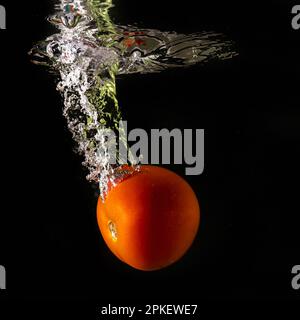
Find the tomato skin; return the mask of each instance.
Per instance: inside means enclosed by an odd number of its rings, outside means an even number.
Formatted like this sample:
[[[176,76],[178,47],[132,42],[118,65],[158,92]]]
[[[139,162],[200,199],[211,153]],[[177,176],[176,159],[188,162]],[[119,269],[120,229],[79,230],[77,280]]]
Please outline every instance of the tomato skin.
[[[97,217],[99,228],[106,243],[112,252],[120,259],[131,266],[139,270],[150,271],[160,269],[173,263],[182,257],[192,244],[198,230],[200,219],[200,210],[197,198],[192,189],[185,180],[169,170],[153,166],[142,166],[141,171],[124,180],[109,192],[104,203],[99,197],[97,209]]]

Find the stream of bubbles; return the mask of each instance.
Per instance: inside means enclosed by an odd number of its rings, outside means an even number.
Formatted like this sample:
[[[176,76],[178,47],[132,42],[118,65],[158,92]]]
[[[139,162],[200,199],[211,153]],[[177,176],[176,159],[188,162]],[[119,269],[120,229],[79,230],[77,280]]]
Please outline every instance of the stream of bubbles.
[[[103,133],[105,129],[110,129],[120,135],[119,123],[122,119],[116,93],[116,75],[139,73],[159,72],[171,67],[182,67],[217,59],[227,59],[236,55],[231,41],[225,39],[222,34],[211,32],[204,32],[187,35],[150,29],[141,29],[131,26],[125,26],[114,24],[110,17],[110,10],[113,5],[111,0],[61,0],[55,7],[55,13],[47,19],[59,30],[54,34],[40,42],[30,51],[31,58],[34,63],[47,66],[57,73],[59,81],[57,87],[63,98],[64,104],[63,113],[73,137],[76,142],[78,151],[84,158],[83,164],[89,171],[87,180],[99,183],[100,194],[104,200],[109,184],[114,185],[120,177],[120,171],[116,170],[123,161],[118,156],[116,161],[112,161],[112,156],[108,151],[112,142]],[[128,163],[138,170],[138,164],[129,156]]]

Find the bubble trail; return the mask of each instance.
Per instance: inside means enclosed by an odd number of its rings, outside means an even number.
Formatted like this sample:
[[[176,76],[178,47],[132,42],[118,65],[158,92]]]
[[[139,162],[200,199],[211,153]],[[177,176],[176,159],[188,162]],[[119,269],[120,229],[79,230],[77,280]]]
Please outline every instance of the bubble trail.
[[[29,52],[34,63],[47,66],[57,73],[59,80],[57,88],[64,100],[63,112],[72,135],[78,146],[78,153],[84,156],[83,165],[88,169],[89,173],[86,179],[99,183],[100,194],[104,200],[109,185],[114,185],[118,176],[116,168],[121,164],[118,157],[115,164],[111,164],[111,156],[108,151],[113,141],[108,141],[103,134],[103,129],[110,129],[120,134],[118,125],[122,118],[116,92],[116,75],[159,72],[169,68],[184,67],[213,60],[223,60],[231,58],[236,55],[233,44],[221,34],[212,32],[204,32],[187,35],[150,29],[141,29],[131,26],[125,26],[114,24],[110,17],[110,10],[113,6],[112,0],[61,0],[55,7],[55,13],[47,19],[60,31],[39,43]],[[138,167],[134,160],[128,160],[129,164]],[[98,150],[107,151],[103,153]]]

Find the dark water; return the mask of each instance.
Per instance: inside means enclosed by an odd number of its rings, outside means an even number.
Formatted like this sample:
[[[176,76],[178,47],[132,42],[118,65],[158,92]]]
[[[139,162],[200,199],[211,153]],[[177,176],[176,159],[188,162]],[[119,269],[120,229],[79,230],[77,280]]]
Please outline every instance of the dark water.
[[[198,237],[191,250],[180,262],[169,268],[155,273],[142,273],[131,269],[117,260],[109,252],[101,238],[96,223],[94,189],[86,182],[80,159],[72,150],[74,145],[61,114],[62,101],[55,91],[53,77],[42,70],[31,65],[26,54],[35,42],[53,31],[44,19],[52,8],[47,1],[34,1],[20,5],[1,40],[2,79],[3,109],[3,171],[10,174],[4,178],[6,208],[3,213],[5,228],[1,235],[1,264],[5,264],[9,272],[7,297],[91,298],[109,302],[130,303],[200,301],[207,299],[295,299],[299,296],[291,288],[291,267],[299,262],[298,216],[299,146],[300,141],[298,96],[299,66],[299,35],[290,29],[289,6],[286,1],[253,2],[245,8],[233,1],[193,2],[176,7],[172,1],[141,3],[137,1],[116,1],[114,15],[120,24],[137,24],[141,26],[188,33],[203,30],[215,30],[229,35],[237,44],[240,55],[236,59],[183,70],[169,70],[163,73],[146,75],[131,75],[118,79],[118,98],[122,103],[124,115],[132,128],[201,128],[206,130],[206,167],[203,176],[187,178],[200,199],[203,220]],[[183,175],[183,168],[174,166],[173,170]],[[7,4],[7,12],[15,11],[12,4]]]

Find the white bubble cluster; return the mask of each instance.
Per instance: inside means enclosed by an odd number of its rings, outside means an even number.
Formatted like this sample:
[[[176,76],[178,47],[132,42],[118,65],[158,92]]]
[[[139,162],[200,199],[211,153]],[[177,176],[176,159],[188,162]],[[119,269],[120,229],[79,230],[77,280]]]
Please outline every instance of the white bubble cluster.
[[[110,68],[118,62],[118,56],[114,50],[99,45],[96,35],[98,29],[91,26],[91,18],[87,16],[87,12],[82,6],[81,1],[77,1],[69,2],[63,1],[56,9],[62,10],[48,19],[60,28],[60,33],[52,36],[46,39],[46,52],[48,57],[52,62],[52,67],[59,71],[60,79],[56,89],[61,93],[64,99],[64,103],[63,114],[67,120],[68,127],[73,137],[77,144],[77,149],[80,154],[84,156],[84,165],[90,171],[86,179],[99,183],[101,193],[103,196],[107,193],[109,183],[114,184],[114,168],[110,163],[108,151],[104,156],[99,154],[98,150],[108,150],[108,142],[99,134],[106,124],[104,114],[101,113],[101,106],[94,105],[88,97],[88,91],[96,87],[96,83],[100,78],[103,86],[109,84],[111,80],[109,73]],[[76,9],[76,11],[67,13],[66,10]],[[77,20],[77,25],[73,23]]]

